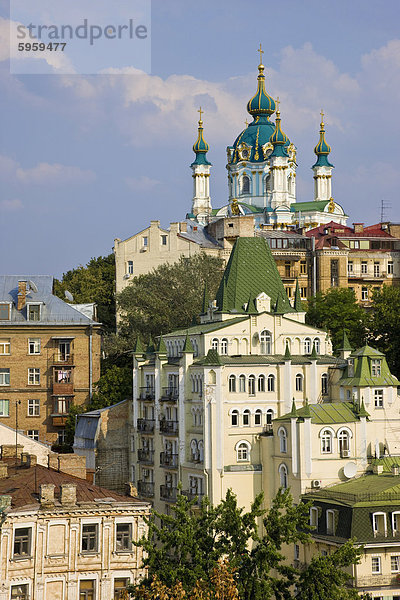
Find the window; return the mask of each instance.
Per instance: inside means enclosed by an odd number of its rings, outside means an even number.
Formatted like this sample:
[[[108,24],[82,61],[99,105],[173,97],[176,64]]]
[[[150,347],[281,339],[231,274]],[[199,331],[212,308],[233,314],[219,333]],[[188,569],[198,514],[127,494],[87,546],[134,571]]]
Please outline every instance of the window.
[[[82,553],[87,552],[98,552],[98,524],[87,524],[82,526],[82,542],[81,546],[82,550]]]
[[[318,354],[320,354],[320,339],[318,338],[314,338],[314,342],[315,352]]]
[[[272,338],[270,332],[266,330],[265,330],[260,333],[260,350],[261,354],[270,354],[271,352],[271,344]]]
[[[286,465],[282,464],[278,469],[280,481],[280,485],[283,489],[287,489],[288,487],[288,471]]]
[[[336,259],[332,259],[331,262],[330,266],[331,274],[331,287],[337,287],[339,283],[339,261]]]
[[[28,320],[31,321],[40,321],[40,313],[41,305],[39,304],[27,304],[27,312]]]
[[[371,359],[371,373],[373,377],[377,377],[381,376],[381,360],[377,359],[373,359],[372,361]]]
[[[377,389],[379,390],[374,390],[374,402],[375,408],[382,408],[384,407],[383,394],[383,389]]]
[[[280,446],[280,452],[282,453],[286,453],[287,451],[287,434],[286,430],[282,427],[278,430],[278,434]]]
[[[382,535],[386,537],[387,533],[386,513],[380,512],[376,512],[378,513],[373,513],[373,530],[375,538],[378,535]]]
[[[64,414],[68,414],[70,401],[67,397],[60,396],[54,399],[53,410],[54,413],[63,415]]]
[[[32,528],[16,528],[15,531],[14,536],[13,557],[27,557],[31,555],[31,540]]]
[[[332,453],[332,434],[330,430],[324,429],[321,435],[321,453],[325,454]]]
[[[295,387],[297,392],[302,392],[303,390],[303,375],[301,374],[297,374],[295,380]]]
[[[66,444],[66,433],[65,429],[61,429],[58,431],[58,435],[57,444],[61,446]]]
[[[321,377],[321,391],[322,395],[327,395],[328,393],[328,375],[327,373],[323,373]]]
[[[311,354],[311,339],[309,338],[305,338],[304,343],[304,354]]]
[[[237,462],[249,461],[250,459],[250,446],[248,442],[242,441],[244,442],[239,442],[236,448],[237,456]]]
[[[250,193],[250,180],[248,176],[246,174],[242,179],[242,192],[243,194]]]
[[[95,600],[95,580],[82,580],[80,581],[79,590],[79,600]]]
[[[27,436],[32,439],[36,441],[39,441],[39,430],[27,430]]]
[[[161,235],[161,244],[164,246],[168,245],[167,244],[167,235]]]
[[[132,275],[134,270],[134,266],[133,261],[128,261],[127,264],[127,273],[130,275]]]
[[[294,547],[294,560],[297,560],[297,562],[300,558],[300,546],[297,544],[295,544]]]
[[[366,287],[362,287],[361,293],[361,297],[362,301],[367,301],[368,299],[368,288]]]
[[[389,261],[387,265],[387,273],[390,274],[394,274],[394,265],[393,261]]]
[[[249,426],[250,424],[250,410],[246,409],[243,412],[243,426]]]
[[[400,556],[398,555],[392,555],[391,558],[391,572],[394,573],[398,573],[400,570]]]
[[[258,392],[265,392],[265,377],[264,375],[260,375],[258,378]]]
[[[3,303],[1,304],[0,305],[0,320],[9,320],[10,316],[10,305],[8,304]]]
[[[145,236],[142,238],[143,246],[146,247],[148,246],[148,238],[149,237]]]
[[[29,368],[28,371],[28,384],[31,385],[40,385],[40,369],[38,368]]]
[[[300,275],[301,273],[303,275],[307,273],[307,265],[306,261],[300,261]]]
[[[301,287],[300,290],[300,294],[302,299],[305,299],[307,296],[307,287]]]
[[[132,539],[131,524],[127,523],[118,523],[116,527],[116,551],[132,551]]]
[[[28,416],[39,416],[40,412],[40,400],[38,399],[28,399]]]
[[[9,416],[9,400],[7,399],[1,399],[0,402],[0,417]]]
[[[254,375],[250,375],[248,379],[248,391],[249,395],[255,395],[255,388],[256,380]]]
[[[234,409],[231,413],[231,426],[238,426],[239,424],[239,414],[238,410]]]
[[[400,528],[400,512],[397,511],[392,513],[392,527],[393,535],[395,535],[399,532]]]
[[[368,272],[368,265],[367,261],[362,261],[361,264],[361,273],[363,274],[367,274]]]
[[[35,355],[40,354],[41,350],[41,342],[40,338],[32,338],[28,340],[28,353],[31,355]]]
[[[27,584],[17,584],[19,585],[15,585],[11,586],[11,600],[29,600],[29,585]]]
[[[350,456],[350,437],[348,431],[345,430],[341,430],[338,435],[339,452],[341,457],[344,458]]]
[[[239,376],[239,392],[245,392],[246,390],[246,381],[245,374],[244,376],[243,374]]]
[[[326,526],[327,534],[330,535],[334,535],[335,533],[335,511],[331,510],[327,510],[326,513]]]
[[[230,375],[229,378],[229,392],[236,392],[236,379],[235,375]]]
[[[254,415],[255,421],[255,426],[259,426],[262,425],[262,411],[259,409],[258,408],[255,412],[255,417]]]
[[[67,383],[71,383],[72,377],[72,373],[71,369],[55,369],[55,383],[63,383],[61,384]],[[35,370],[39,371],[39,368]]]
[[[380,263],[378,262],[374,262],[374,277],[379,278],[380,276]]]
[[[381,572],[381,561],[380,557],[373,557],[371,558],[372,564],[371,562],[372,570],[372,574],[380,574]]]
[[[316,507],[311,507],[310,510],[310,526],[314,528],[317,528],[318,526],[318,508]]]
[[[130,596],[128,595],[127,594],[126,589],[130,582],[128,578],[115,578],[114,581],[114,594],[113,599],[116,600],[123,600],[128,597]]]
[[[212,349],[217,351],[218,353],[219,347],[219,342],[217,338],[214,338],[212,341],[211,345]]]
[[[272,420],[274,415],[274,413],[272,409],[268,409],[266,415],[266,424],[268,425],[272,424]]]
[[[8,368],[0,368],[0,386],[9,386],[10,384],[10,369]]]
[[[225,338],[224,337],[221,341],[220,351],[221,355],[227,355],[228,345],[228,340]]]
[[[267,388],[268,392],[274,392],[275,390],[275,377],[273,374],[269,374],[267,380]]]
[[[0,355],[9,355],[10,353],[10,339],[0,339]]]
[[[348,261],[348,273],[349,275],[353,274],[353,261]]]

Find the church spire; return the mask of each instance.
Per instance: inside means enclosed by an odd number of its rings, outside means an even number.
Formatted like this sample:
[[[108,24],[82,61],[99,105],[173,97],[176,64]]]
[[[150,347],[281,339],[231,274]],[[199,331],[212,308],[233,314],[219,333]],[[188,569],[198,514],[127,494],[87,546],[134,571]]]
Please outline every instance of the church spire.
[[[207,159],[206,153],[209,151],[209,144],[205,141],[203,133],[203,126],[202,115],[204,111],[200,107],[198,111],[200,115],[198,123],[198,137],[193,147],[196,157],[191,166],[194,185],[192,205],[192,212],[190,216],[197,219],[201,224],[206,224],[212,210],[209,187],[210,168],[211,164]]]
[[[277,98],[276,103],[277,108],[276,111],[276,121],[274,133],[270,136],[270,141],[274,147],[273,153],[269,156],[288,156],[288,154],[285,146],[288,140],[286,134],[282,131],[281,126],[281,120],[279,107],[280,103],[279,98]]]
[[[325,124],[323,120],[324,114],[323,110],[321,108],[320,137],[318,144],[315,146],[314,151],[317,157],[317,161],[313,166],[313,168],[317,166],[324,166],[331,167],[335,166],[328,162],[328,158],[327,158],[331,151],[330,145],[326,142],[325,137]]]
[[[325,124],[323,119],[324,115],[323,111],[321,109],[320,138],[318,143],[314,149],[317,159],[312,168],[314,172],[314,200],[330,202],[330,206],[334,206],[332,195],[332,187],[331,182],[333,165],[328,160],[328,156],[331,150],[330,146],[325,139]]]
[[[198,138],[193,146],[193,150],[197,156],[191,166],[197,164],[208,165],[212,165],[207,159],[206,154],[209,149],[209,144],[205,141],[203,133],[203,122],[201,117],[204,112],[200,107],[198,111],[200,115],[198,123]]]
[[[257,92],[249,101],[247,105],[247,111],[255,118],[262,116],[266,116],[268,121],[269,116],[274,112],[276,107],[274,99],[268,95],[265,89],[265,83],[264,66],[262,62],[262,55],[264,52],[260,44],[258,52],[260,53],[260,63],[258,67],[259,74],[257,79],[258,81]]]

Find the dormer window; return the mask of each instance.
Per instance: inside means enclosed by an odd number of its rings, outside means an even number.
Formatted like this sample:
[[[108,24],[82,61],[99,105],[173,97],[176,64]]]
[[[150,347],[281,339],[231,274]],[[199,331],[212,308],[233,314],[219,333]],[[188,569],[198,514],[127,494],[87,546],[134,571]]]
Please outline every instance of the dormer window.
[[[0,306],[0,320],[10,320],[10,304],[6,303],[1,303]]]
[[[372,361],[371,359],[371,373],[373,377],[377,377],[381,376],[381,360],[377,359],[373,359]]]
[[[348,375],[349,377],[353,377],[354,375],[354,359],[349,358],[348,361]]]
[[[27,315],[28,321],[40,321],[41,313],[41,306],[40,304],[36,304],[28,303],[27,306]]]

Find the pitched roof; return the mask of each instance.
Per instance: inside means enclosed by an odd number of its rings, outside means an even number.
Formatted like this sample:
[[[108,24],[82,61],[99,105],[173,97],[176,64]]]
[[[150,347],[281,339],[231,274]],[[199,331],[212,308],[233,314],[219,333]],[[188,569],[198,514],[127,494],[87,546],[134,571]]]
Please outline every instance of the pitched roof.
[[[243,237],[236,240],[216,296],[217,304],[220,310],[227,311],[244,312],[244,307],[249,302],[249,298],[255,299],[260,293],[265,292],[271,299],[271,303],[274,307],[281,296],[279,308],[282,313],[289,313],[294,311],[289,302],[274,259],[272,255],[268,244],[265,239],[261,237],[247,238]]]
[[[249,318],[246,314],[245,316],[238,317],[223,321],[213,322],[206,323],[192,326],[188,328],[173,331],[163,337],[167,338],[170,336],[179,336],[188,334],[191,335],[200,334],[204,334],[215,331],[240,322],[245,320]]]
[[[353,403],[349,402],[336,402],[332,403],[309,404],[296,410],[299,419],[303,419],[308,417],[311,413],[311,422],[314,424],[338,424],[359,421],[359,415]],[[274,420],[277,421],[290,420],[292,413],[288,413]]]
[[[341,386],[398,386],[400,383],[395,376],[391,374],[384,354],[377,350],[367,345],[353,352],[349,357],[354,359],[354,368],[353,375],[349,375],[349,365],[345,369],[343,375],[339,382]],[[380,375],[372,375],[372,359],[380,360]]]

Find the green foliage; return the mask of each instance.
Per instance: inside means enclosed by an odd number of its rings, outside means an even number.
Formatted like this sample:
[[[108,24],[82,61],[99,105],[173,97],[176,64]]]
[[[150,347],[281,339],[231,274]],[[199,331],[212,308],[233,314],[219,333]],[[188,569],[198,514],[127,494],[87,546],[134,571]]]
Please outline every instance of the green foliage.
[[[306,317],[306,323],[329,331],[331,337],[334,350],[340,349],[343,338],[343,330],[345,330],[351,345],[354,349],[364,345],[366,338],[369,319],[367,314],[363,308],[356,303],[356,299],[353,291],[346,288],[332,288],[324,294],[318,293],[313,297],[309,299]]]
[[[371,321],[371,345],[376,348],[385,353],[391,372],[400,378],[400,346],[399,342],[400,336],[400,288],[388,286],[384,286],[380,289],[373,292],[372,318]]]
[[[107,407],[126,399],[132,398],[132,366],[120,367],[113,365],[103,374],[95,385],[95,390],[91,401],[87,410],[93,410]]]
[[[99,321],[104,325],[105,330],[110,331],[115,331],[115,263],[114,254],[103,257],[93,258],[87,263],[86,267],[80,266],[63,274],[62,281],[54,280],[54,294],[65,300],[65,291],[67,290],[73,294],[74,299],[74,303],[89,303],[94,302],[97,304]]]
[[[173,264],[162,264],[151,272],[134,278],[131,284],[117,295],[117,304],[122,317],[118,333],[132,345],[137,336],[147,342],[155,337],[178,328],[190,326],[194,317],[201,313],[203,291],[206,284],[211,297],[215,296],[222,274],[222,260],[201,253],[189,258],[181,257],[179,261]]]
[[[68,416],[66,421],[65,432],[66,436],[65,443],[66,449],[71,449],[73,445],[74,439],[76,420],[77,415],[81,414],[86,411],[86,407],[84,406],[71,405],[70,407]]]
[[[353,588],[345,587],[351,579],[351,575],[347,569],[360,561],[362,550],[354,546],[354,542],[350,540],[341,546],[332,553],[327,556],[316,555],[312,559],[308,567],[300,576],[297,586],[298,591],[297,600],[319,600],[323,599],[336,600],[347,600],[359,598],[358,592]]]

